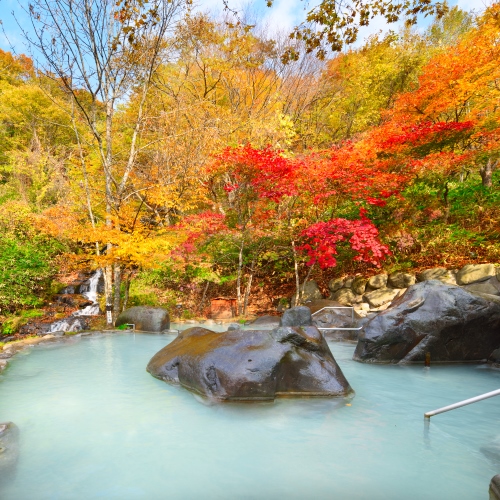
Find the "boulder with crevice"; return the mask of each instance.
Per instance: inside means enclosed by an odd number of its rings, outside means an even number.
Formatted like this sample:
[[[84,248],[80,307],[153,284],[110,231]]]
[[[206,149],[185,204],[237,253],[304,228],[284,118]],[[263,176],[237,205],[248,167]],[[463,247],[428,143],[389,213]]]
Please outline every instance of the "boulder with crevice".
[[[429,280],[409,287],[404,295],[394,300],[390,308],[380,313],[366,324],[360,336],[353,358],[358,361],[376,363],[401,363],[424,362],[426,352],[430,353],[432,362],[473,361],[486,360],[491,353],[500,346],[500,298],[492,295],[472,293],[457,286],[449,285],[436,280]]]
[[[349,395],[352,390],[332,355],[324,338],[315,326],[298,327],[280,327],[270,331],[253,330],[216,333],[203,328],[195,327],[180,333],[176,339],[153,356],[147,367],[147,371],[156,378],[181,386],[197,394],[216,401],[235,401],[272,400],[277,397],[296,396],[313,396],[332,397]]]

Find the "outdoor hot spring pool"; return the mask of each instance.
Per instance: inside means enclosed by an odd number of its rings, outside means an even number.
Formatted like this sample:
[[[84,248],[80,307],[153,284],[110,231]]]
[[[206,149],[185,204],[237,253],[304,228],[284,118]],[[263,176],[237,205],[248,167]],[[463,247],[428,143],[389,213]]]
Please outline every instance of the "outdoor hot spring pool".
[[[82,499],[332,499],[487,499],[490,478],[500,472],[500,454],[487,449],[500,438],[500,398],[494,398],[434,417],[429,427],[424,424],[423,412],[500,387],[500,371],[474,365],[421,367],[363,365],[352,361],[353,344],[330,343],[331,350],[356,393],[355,399],[285,399],[272,403],[207,405],[182,388],[170,386],[150,376],[144,369],[152,355],[175,338],[169,335],[119,333],[76,339],[71,345],[38,347],[17,356],[0,378],[0,421],[12,421],[20,428],[20,452],[15,477],[1,478],[0,495],[1,500]]]

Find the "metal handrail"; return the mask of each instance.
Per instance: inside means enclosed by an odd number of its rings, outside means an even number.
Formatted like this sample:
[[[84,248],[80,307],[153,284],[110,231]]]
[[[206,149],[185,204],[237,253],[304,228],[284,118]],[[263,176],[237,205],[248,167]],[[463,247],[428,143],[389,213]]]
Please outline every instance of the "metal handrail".
[[[496,396],[500,395],[500,389],[493,391],[465,400],[428,412],[424,414],[424,418],[428,420],[432,416],[452,410],[458,408],[486,399]]]
[[[351,320],[353,325],[354,323],[354,308],[351,306],[326,306],[315,312],[310,316],[313,316],[319,313],[324,310],[331,309],[351,309],[352,313],[352,317]],[[352,327],[348,328],[342,327],[322,328],[318,327],[319,330],[333,330],[340,331],[344,330],[345,331],[358,331],[362,329],[364,327],[360,326],[362,327]]]

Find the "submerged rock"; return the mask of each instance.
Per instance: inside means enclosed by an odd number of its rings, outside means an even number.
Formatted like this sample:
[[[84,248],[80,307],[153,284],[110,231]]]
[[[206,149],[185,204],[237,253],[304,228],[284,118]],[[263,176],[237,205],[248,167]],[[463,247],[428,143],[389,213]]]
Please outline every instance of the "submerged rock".
[[[358,361],[378,363],[391,363],[424,362],[426,352],[430,353],[432,361],[444,362],[453,361],[474,361],[485,360],[500,344],[500,298],[491,295],[471,293],[457,286],[448,285],[436,280],[431,280],[416,284],[408,288],[405,294],[395,300],[390,308],[380,313],[365,325],[354,354],[354,359]]]
[[[0,485],[5,482],[13,478],[19,455],[19,432],[17,426],[11,422],[7,422],[5,423],[0,423]]]
[[[158,307],[135,306],[126,310],[119,315],[115,323],[116,327],[127,324],[131,324],[135,325],[135,329],[139,331],[156,332],[161,332],[170,328],[170,322],[168,310]]]
[[[325,340],[316,327],[280,327],[273,330],[231,331],[220,333],[197,327],[181,332],[176,339],[153,356],[146,370],[155,377],[170,383],[179,384],[196,393],[211,399],[230,401],[249,400],[271,400],[280,396],[320,396],[327,397],[348,395],[352,390],[333,357]]]
[[[500,465],[500,436],[498,436],[486,445],[480,448],[480,450],[486,457]]]

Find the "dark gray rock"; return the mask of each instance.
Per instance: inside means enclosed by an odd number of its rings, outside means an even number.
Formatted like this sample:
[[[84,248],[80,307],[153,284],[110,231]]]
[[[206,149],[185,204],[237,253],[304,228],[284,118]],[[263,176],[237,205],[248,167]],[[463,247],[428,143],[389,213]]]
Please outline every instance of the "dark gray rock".
[[[500,474],[496,475],[492,479],[490,483],[489,494],[489,500],[500,500]]]
[[[13,479],[19,456],[19,431],[16,425],[11,422],[6,422],[4,423],[0,423],[0,487],[4,484]]]
[[[217,333],[197,327],[181,332],[175,340],[152,357],[146,370],[155,377],[170,383],[179,384],[195,393],[211,399],[223,401],[256,400],[271,400],[280,396],[320,396],[327,397],[348,395],[352,390],[333,357],[324,338],[316,327],[280,327],[270,331],[232,331]]]
[[[395,300],[390,308],[382,312],[366,324],[358,342],[354,355],[355,360],[364,362],[383,363],[395,363],[424,362],[426,352],[430,352],[432,361],[436,362],[485,360],[493,350],[500,346],[500,298],[483,294],[472,294],[457,286],[448,285],[435,280],[431,280],[416,284],[408,288],[405,294]]]
[[[412,285],[416,284],[416,277],[410,273],[398,272],[397,273],[393,273],[389,276],[388,280],[388,284],[394,288],[398,288],[400,289],[407,288]]]
[[[134,324],[137,331],[159,332],[170,329],[170,323],[169,314],[167,310],[157,307],[137,306],[128,309],[119,315],[115,323],[116,327],[126,324]]]
[[[312,320],[311,311],[309,307],[303,306],[298,306],[285,311],[280,321],[280,326],[287,327],[312,326]]]
[[[243,327],[240,324],[236,323],[230,323],[228,327],[228,331],[240,330]]]
[[[500,368],[500,348],[498,348],[493,351],[488,358],[488,363],[490,363],[493,367]]]

